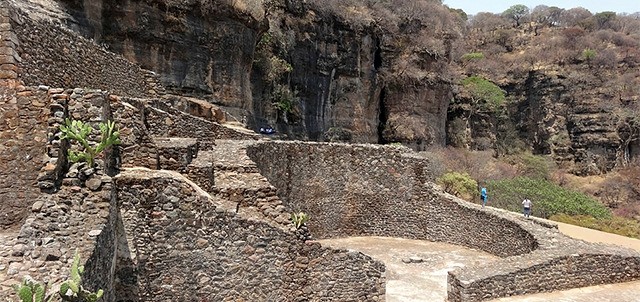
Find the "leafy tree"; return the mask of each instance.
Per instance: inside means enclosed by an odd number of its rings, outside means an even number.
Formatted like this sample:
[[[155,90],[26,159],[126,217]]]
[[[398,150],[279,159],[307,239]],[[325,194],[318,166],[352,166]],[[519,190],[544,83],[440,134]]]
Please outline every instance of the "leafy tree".
[[[475,195],[478,185],[476,181],[466,172],[462,173],[458,172],[449,172],[444,174],[435,181],[442,186],[445,191],[446,192],[461,198],[471,198]]]
[[[503,12],[502,15],[504,17],[512,20],[516,22],[516,26],[520,26],[521,22],[525,20],[529,15],[529,8],[525,5],[521,4],[517,4],[512,6]]]
[[[449,9],[452,13],[456,14],[464,21],[468,21],[468,16],[466,12],[463,11],[465,10],[459,9],[449,8]]]
[[[550,7],[545,5],[538,5],[532,10],[531,15],[532,20],[545,26],[559,26],[561,16],[564,11],[564,9],[553,6]]]
[[[478,30],[485,32],[489,32],[499,28],[510,26],[509,25],[508,21],[498,15],[492,13],[486,12],[481,12],[473,16],[470,23],[471,27]]]
[[[561,14],[560,19],[560,25],[568,27],[581,25],[579,24],[593,15],[589,10],[581,7],[577,7],[566,10]]]
[[[120,144],[119,133],[115,128],[115,123],[112,121],[107,121],[107,123],[100,123],[99,126],[101,134],[101,139],[99,143],[93,145],[89,140],[89,136],[94,129],[90,124],[81,122],[83,121],[65,119],[65,125],[60,125],[60,131],[63,133],[61,137],[63,139],[70,139],[79,143],[84,150],[85,151],[80,151],[68,150],[68,154],[70,162],[76,162],[83,161],[87,162],[90,167],[93,167],[96,156],[106,149],[107,147]]]
[[[599,29],[605,29],[610,28],[614,21],[616,17],[616,13],[611,11],[604,11],[606,12],[602,12],[596,13],[593,17],[595,18],[597,27]]]

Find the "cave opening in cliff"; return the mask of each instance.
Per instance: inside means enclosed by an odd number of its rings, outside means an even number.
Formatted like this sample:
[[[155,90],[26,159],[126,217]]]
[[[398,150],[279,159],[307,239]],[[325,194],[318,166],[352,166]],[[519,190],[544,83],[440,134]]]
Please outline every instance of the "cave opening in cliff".
[[[383,144],[387,143],[387,140],[385,139],[383,134],[385,126],[386,126],[388,117],[388,111],[386,107],[385,108],[386,89],[383,87],[381,90],[379,98],[379,110],[378,137],[378,142],[379,144]]]
[[[382,58],[381,51],[380,42],[378,39],[376,42],[376,49],[374,55],[374,69],[379,69],[382,65]]]

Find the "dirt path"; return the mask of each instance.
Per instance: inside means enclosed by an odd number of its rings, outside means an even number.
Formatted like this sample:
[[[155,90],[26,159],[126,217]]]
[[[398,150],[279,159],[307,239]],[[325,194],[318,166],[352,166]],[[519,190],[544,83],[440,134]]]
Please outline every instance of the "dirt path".
[[[618,245],[634,249],[640,252],[640,240],[613,234],[590,229],[552,221],[552,223],[558,224],[558,227],[561,232],[570,237],[590,242],[595,242]]]

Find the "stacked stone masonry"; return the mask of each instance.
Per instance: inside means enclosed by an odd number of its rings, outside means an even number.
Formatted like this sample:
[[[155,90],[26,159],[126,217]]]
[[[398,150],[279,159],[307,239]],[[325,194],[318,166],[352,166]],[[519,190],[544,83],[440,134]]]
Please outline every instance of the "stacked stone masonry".
[[[144,70],[120,56],[112,53],[92,42],[51,21],[37,20],[28,17],[28,13],[24,12],[10,5],[9,12],[11,27],[18,38],[16,49],[17,53],[21,59],[18,65],[17,75],[25,85],[33,86],[44,83],[56,87],[88,87],[105,90],[121,95],[133,96],[157,95],[164,92],[156,75]]]
[[[405,149],[382,146],[287,142],[261,142],[248,147],[247,152],[270,182],[276,186],[285,206],[295,211],[304,211],[314,218],[309,223],[310,233],[319,238],[331,238],[349,236],[386,236],[447,242],[485,251],[504,258],[489,266],[470,266],[449,272],[448,281],[448,301],[479,301],[514,295],[558,290],[607,283],[622,282],[640,279],[640,253],[622,248],[588,243],[566,237],[547,224],[533,221],[508,212],[484,209],[444,193],[430,182],[428,162]]]
[[[76,251],[80,254],[82,262],[85,266],[84,286],[93,291],[102,288],[105,292],[104,301],[114,301],[113,277],[115,250],[115,223],[118,214],[113,192],[113,186],[110,177],[97,170],[76,166],[79,170],[72,169],[66,174],[61,187],[54,194],[44,193],[32,200],[33,204],[28,207],[30,214],[15,237],[1,242],[0,265],[2,272],[0,276],[0,299],[4,301],[15,297],[9,285],[19,282],[28,275],[35,280],[52,284],[55,292],[61,282],[69,278],[69,272],[74,255]]]
[[[125,286],[138,294],[138,301],[303,301],[382,301],[384,297],[384,265],[360,253],[322,247],[317,243],[299,241],[295,234],[260,221],[249,220],[239,213],[220,208],[222,202],[213,198],[178,173],[135,169],[125,171],[116,177],[120,208],[133,258],[132,268],[119,267],[118,270],[138,272],[135,278],[120,278],[136,282]]]
[[[488,267],[471,266],[448,272],[448,301],[480,301],[500,297],[640,279],[640,254],[628,250],[569,239],[547,225],[521,219],[505,212],[483,209],[445,194],[432,184],[429,161],[405,149],[385,146],[328,144],[293,142],[257,142],[258,135],[224,127],[224,112],[200,100],[167,95],[157,76],[52,23],[34,20],[0,0],[0,167],[0,200],[4,200],[0,216],[0,229],[22,224],[15,236],[0,236],[0,300],[10,297],[10,281],[18,282],[26,275],[56,284],[68,277],[69,264],[77,248],[86,267],[85,286],[92,290],[105,289],[104,301],[267,301],[384,301],[384,265],[360,253],[325,248],[300,236],[287,219],[290,212],[304,211],[312,217],[307,227],[316,238],[375,235],[448,242],[486,251],[504,258]],[[59,127],[67,117],[95,124],[112,118],[119,124],[122,145],[101,157],[96,167],[67,163],[66,150],[74,147],[60,139]],[[119,173],[114,183],[108,174],[116,173],[119,167],[169,168],[183,173],[135,168]],[[59,89],[36,85],[44,84],[60,87],[89,87],[93,88]]]
[[[128,300],[198,299],[202,298],[295,301],[295,297],[327,301],[381,301],[384,296],[384,266],[362,254],[328,249],[302,239],[290,228],[287,213],[305,211],[311,215],[309,229],[314,237],[323,238],[370,235],[399,237],[448,242],[486,251],[505,258],[490,267],[467,267],[449,272],[449,301],[478,301],[505,296],[640,279],[640,255],[624,249],[585,243],[564,237],[548,225],[516,218],[512,214],[481,209],[445,194],[433,185],[428,161],[403,147],[260,141],[217,140],[210,150],[198,150],[199,139],[167,139],[159,144],[144,116],[145,102],[129,102],[100,90],[78,89],[53,89],[42,87],[23,88],[5,103],[39,108],[32,122],[42,138],[23,136],[14,139],[21,148],[32,150],[34,141],[43,144],[32,152],[46,152],[43,160],[32,164],[32,183],[24,186],[35,188],[36,174],[63,164],[65,152],[55,152],[55,146],[62,146],[56,127],[68,116],[94,124],[112,117],[121,127],[123,146],[109,156],[121,156],[123,165],[129,153],[149,143],[149,165],[158,168],[159,150],[179,150],[164,157],[178,159],[185,154],[192,159],[172,168],[183,171],[193,182],[176,173],[135,169],[120,174],[114,188],[106,174],[109,158],[102,158],[96,170],[76,164],[56,174],[55,189],[23,201],[37,201],[24,207],[32,211],[17,238],[7,242],[18,247],[7,254],[1,254],[3,267],[18,281],[26,273],[38,278],[59,281],[65,278],[74,247],[79,247],[87,266],[86,286],[107,289],[107,301]],[[145,162],[139,158],[129,163]]]
[[[46,103],[47,91],[19,86],[17,90],[7,89],[0,87],[0,168],[0,200],[2,200],[2,210],[0,214],[0,229],[6,229],[21,222],[25,219],[32,202],[39,196],[40,191],[35,184],[42,166],[55,167],[50,165],[48,157],[44,153],[47,143],[47,123],[50,113]]]
[[[187,171],[187,169],[193,160],[198,154],[199,144],[196,139],[168,137],[169,138],[163,138],[157,137],[153,139],[157,149],[157,169],[174,170],[183,173]]]
[[[2,1],[0,4],[0,80],[0,86],[14,89],[17,84],[18,72],[18,64],[22,61],[16,50],[18,44],[18,40],[16,35],[12,29],[10,8],[6,2]]]

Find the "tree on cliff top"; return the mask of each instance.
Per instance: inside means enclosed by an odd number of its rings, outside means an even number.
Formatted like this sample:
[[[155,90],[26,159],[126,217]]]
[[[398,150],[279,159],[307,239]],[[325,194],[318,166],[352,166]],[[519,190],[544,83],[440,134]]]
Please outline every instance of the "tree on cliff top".
[[[518,4],[512,6],[506,10],[502,13],[503,16],[516,22],[516,26],[520,26],[520,25],[529,15],[529,8],[526,6],[522,4]]]

